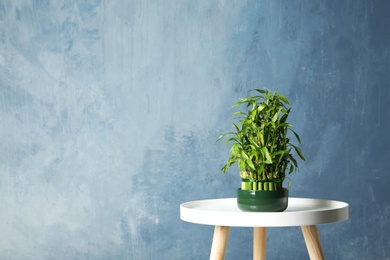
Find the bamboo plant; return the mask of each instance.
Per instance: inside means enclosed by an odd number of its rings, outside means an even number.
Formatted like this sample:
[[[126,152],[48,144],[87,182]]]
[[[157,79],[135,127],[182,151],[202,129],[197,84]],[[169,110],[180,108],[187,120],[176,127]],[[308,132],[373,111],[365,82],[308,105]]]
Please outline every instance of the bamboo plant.
[[[276,91],[271,94],[268,90],[256,89],[249,91],[257,94],[244,98],[240,98],[240,101],[234,104],[233,107],[242,106],[246,106],[246,111],[239,111],[234,113],[238,120],[238,123],[233,123],[235,130],[221,135],[218,139],[218,141],[226,137],[225,143],[232,143],[230,151],[230,155],[225,165],[221,169],[222,173],[226,173],[227,169],[234,164],[238,165],[242,181],[241,190],[278,190],[283,188],[282,185],[286,177],[286,173],[290,174],[299,168],[297,161],[294,157],[294,151],[303,160],[305,160],[300,148],[290,142],[290,132],[295,137],[299,144],[302,144],[299,135],[292,129],[293,125],[287,122],[288,117],[291,109],[288,99]]]

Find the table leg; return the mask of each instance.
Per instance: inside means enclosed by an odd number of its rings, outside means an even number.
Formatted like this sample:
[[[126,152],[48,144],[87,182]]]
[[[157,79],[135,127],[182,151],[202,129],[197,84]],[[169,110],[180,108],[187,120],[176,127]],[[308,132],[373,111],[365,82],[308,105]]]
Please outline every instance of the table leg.
[[[214,233],[211,250],[210,259],[211,260],[222,260],[224,259],[230,231],[230,227],[224,226],[215,226]]]
[[[266,258],[266,238],[267,228],[265,227],[254,227],[253,246],[253,259],[256,260],[265,260]]]
[[[325,260],[324,256],[318,233],[317,228],[314,224],[310,226],[303,226],[301,227],[302,231],[305,241],[309,256],[311,260]]]

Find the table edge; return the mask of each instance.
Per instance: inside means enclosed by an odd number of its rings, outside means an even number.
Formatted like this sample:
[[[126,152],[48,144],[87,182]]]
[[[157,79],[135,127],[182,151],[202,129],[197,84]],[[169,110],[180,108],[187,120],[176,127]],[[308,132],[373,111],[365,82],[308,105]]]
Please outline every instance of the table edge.
[[[306,200],[312,203],[328,203],[338,204],[337,208],[301,211],[269,212],[252,212],[236,211],[201,210],[194,208],[190,208],[187,206],[191,205],[208,202],[216,203],[228,200],[230,202],[237,198],[226,198],[203,200],[198,200],[186,202],[180,205],[180,218],[184,221],[197,224],[245,227],[272,227],[295,226],[300,226],[326,224],[340,222],[347,220],[349,217],[349,204],[345,202],[336,200],[330,200],[307,198],[297,198],[291,197],[290,200]]]

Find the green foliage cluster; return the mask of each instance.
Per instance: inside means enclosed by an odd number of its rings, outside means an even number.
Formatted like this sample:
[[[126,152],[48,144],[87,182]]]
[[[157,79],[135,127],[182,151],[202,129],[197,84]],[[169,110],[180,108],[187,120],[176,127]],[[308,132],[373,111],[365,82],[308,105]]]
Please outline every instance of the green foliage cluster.
[[[240,101],[234,104],[233,107],[241,106],[245,106],[247,111],[241,111],[233,113],[239,121],[238,124],[233,123],[235,130],[221,135],[217,141],[226,137],[225,144],[231,142],[230,156],[221,170],[224,174],[228,168],[237,162],[242,180],[242,189],[251,190],[276,190],[282,188],[282,184],[286,176],[286,172],[291,173],[298,168],[297,160],[294,158],[293,149],[302,160],[305,160],[300,148],[290,142],[289,132],[293,133],[297,141],[301,143],[300,137],[292,128],[293,126],[287,122],[288,117],[291,109],[288,99],[279,93],[275,92],[271,94],[268,90],[256,89],[249,91],[257,94],[246,98],[240,98]]]

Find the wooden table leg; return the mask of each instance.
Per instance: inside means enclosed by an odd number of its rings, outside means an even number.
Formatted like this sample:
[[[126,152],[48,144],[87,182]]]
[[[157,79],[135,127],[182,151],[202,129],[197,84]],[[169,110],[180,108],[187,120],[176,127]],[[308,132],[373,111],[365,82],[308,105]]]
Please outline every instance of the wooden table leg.
[[[254,227],[253,249],[253,259],[256,260],[265,260],[266,258],[266,238],[267,228],[265,227]]]
[[[230,227],[224,226],[215,226],[214,233],[211,250],[210,259],[211,260],[222,260],[224,259],[230,231]]]
[[[310,226],[303,226],[301,227],[302,231],[305,241],[309,256],[311,260],[325,260],[324,256],[318,233],[317,228],[314,224]]]

